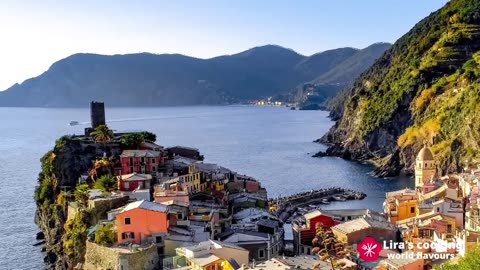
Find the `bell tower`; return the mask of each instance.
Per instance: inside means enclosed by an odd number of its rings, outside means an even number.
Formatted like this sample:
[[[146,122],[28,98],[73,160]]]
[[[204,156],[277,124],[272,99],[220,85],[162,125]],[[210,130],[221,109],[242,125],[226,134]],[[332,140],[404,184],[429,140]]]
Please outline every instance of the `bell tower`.
[[[417,190],[421,189],[425,183],[428,183],[431,179],[436,177],[436,162],[433,154],[430,148],[425,145],[420,151],[417,156],[415,163],[415,186]]]

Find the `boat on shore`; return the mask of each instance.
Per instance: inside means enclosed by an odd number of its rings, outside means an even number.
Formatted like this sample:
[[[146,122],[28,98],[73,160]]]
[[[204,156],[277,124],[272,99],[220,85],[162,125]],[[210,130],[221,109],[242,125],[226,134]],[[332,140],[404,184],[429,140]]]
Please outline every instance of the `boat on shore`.
[[[327,199],[322,199],[321,202],[323,204],[330,204],[330,201]]]
[[[333,195],[332,198],[337,201],[346,201],[346,198],[340,195]]]

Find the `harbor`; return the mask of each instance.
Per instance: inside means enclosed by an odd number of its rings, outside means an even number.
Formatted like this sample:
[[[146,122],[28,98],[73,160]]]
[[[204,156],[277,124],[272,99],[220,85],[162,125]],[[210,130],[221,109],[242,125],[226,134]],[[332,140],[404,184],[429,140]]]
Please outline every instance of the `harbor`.
[[[322,205],[326,205],[333,201],[361,200],[365,198],[367,194],[360,192],[338,187],[331,187],[333,188],[328,188],[316,190],[312,190],[309,192],[303,192],[283,197],[271,198],[268,202],[269,210],[277,216],[281,222],[287,223],[291,223],[291,220],[312,210],[320,209]]]

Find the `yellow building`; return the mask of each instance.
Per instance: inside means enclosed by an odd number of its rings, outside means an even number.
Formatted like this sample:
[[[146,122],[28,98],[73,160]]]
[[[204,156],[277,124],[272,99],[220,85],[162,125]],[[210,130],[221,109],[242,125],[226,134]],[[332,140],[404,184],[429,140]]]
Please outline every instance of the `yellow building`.
[[[201,173],[196,169],[194,164],[190,164],[189,166],[188,164],[188,174],[180,176],[179,175],[179,180],[180,180],[182,184],[182,188],[190,194],[201,191],[205,191],[207,186],[206,183],[201,183]]]
[[[425,146],[420,151],[417,156],[415,163],[415,186],[417,191],[420,191],[424,184],[430,182],[436,175],[436,162],[433,153],[429,147]]]
[[[393,224],[399,221],[417,216],[417,210],[418,196],[415,190],[412,190],[407,188],[405,189],[386,193],[386,199],[384,205],[384,211],[387,215],[388,220]]]
[[[189,247],[180,247],[176,249],[176,256],[166,263],[174,267],[182,267],[187,266],[191,269],[202,270],[228,270],[241,269],[241,265],[248,265],[248,259],[249,251],[236,245],[210,240],[208,240]]]

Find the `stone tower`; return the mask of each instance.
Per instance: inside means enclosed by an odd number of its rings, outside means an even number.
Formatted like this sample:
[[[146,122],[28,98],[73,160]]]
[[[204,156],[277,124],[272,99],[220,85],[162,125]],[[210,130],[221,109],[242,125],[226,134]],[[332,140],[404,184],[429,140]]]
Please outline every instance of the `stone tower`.
[[[430,182],[432,178],[436,178],[436,162],[433,154],[430,148],[425,145],[420,151],[417,156],[415,163],[415,186],[418,191],[426,183]]]
[[[105,125],[105,112],[104,103],[102,102],[98,102],[92,101],[90,105],[91,125],[92,128],[94,129],[100,125]]]

